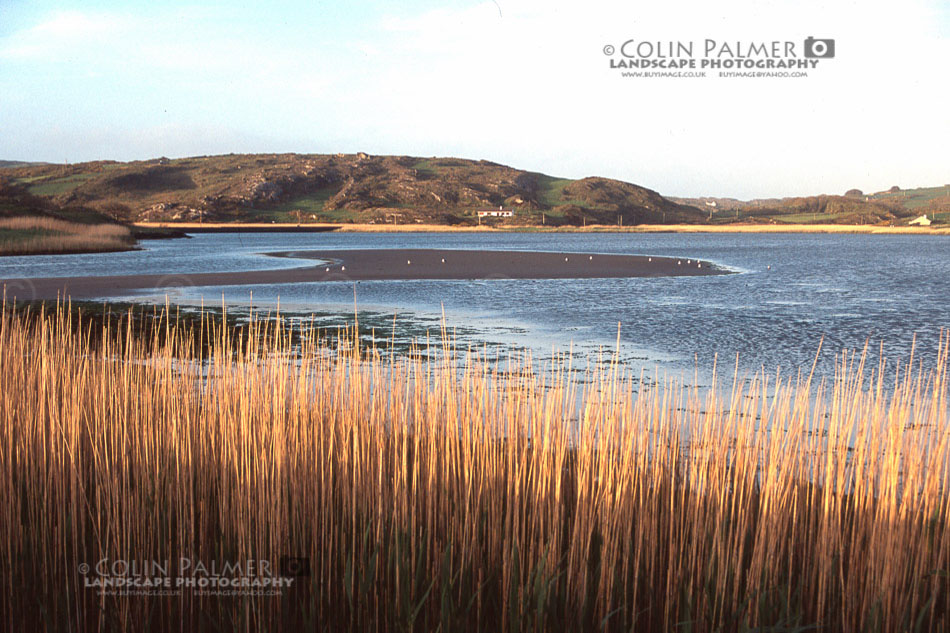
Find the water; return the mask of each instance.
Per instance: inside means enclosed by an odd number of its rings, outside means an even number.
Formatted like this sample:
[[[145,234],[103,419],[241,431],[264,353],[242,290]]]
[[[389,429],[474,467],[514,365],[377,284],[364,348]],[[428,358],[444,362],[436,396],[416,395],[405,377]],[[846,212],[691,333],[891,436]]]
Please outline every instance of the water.
[[[352,313],[355,289],[359,309],[432,321],[445,312],[448,324],[478,331],[484,338],[546,350],[614,348],[618,330],[625,361],[691,373],[696,366],[705,372],[715,360],[731,369],[737,354],[742,371],[811,368],[820,341],[824,340],[817,373],[832,376],[835,352],[883,343],[887,358],[907,359],[916,335],[917,354],[925,363],[934,361],[941,328],[950,325],[950,236],[763,234],[493,234],[479,233],[411,234],[265,234],[197,234],[193,239],[144,242],[145,251],[114,254],[0,258],[0,278],[151,273],[169,274],[293,267],[309,262],[262,255],[272,251],[341,248],[413,248],[542,250],[593,253],[618,253],[701,258],[740,272],[729,276],[572,280],[516,280],[344,282],[176,289],[174,297],[181,302],[246,302],[252,291],[255,305],[281,304],[285,309],[307,311],[315,309]]]

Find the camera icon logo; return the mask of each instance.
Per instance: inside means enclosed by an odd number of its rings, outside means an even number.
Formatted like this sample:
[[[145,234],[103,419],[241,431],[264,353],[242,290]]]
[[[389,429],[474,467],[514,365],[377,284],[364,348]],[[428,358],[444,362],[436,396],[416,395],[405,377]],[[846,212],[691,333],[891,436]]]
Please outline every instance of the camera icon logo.
[[[309,558],[305,557],[297,557],[281,556],[279,564],[280,575],[284,577],[310,577],[311,573],[310,562]]]
[[[809,36],[804,43],[804,57],[809,58],[835,58],[835,39],[819,39]]]

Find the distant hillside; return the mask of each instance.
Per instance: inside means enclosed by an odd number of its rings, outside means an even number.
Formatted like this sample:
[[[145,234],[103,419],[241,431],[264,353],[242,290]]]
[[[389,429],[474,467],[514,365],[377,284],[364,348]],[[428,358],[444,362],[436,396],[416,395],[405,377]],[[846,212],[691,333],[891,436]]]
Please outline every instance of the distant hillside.
[[[0,160],[0,169],[7,168],[28,166],[33,165],[37,165],[44,164],[46,163],[37,163],[21,161],[9,160]]]
[[[938,223],[950,221],[950,188],[927,188],[904,191],[898,190],[867,195],[858,190],[850,190],[844,195],[819,195],[802,197],[761,199],[743,201],[731,198],[704,197],[700,198],[670,198],[676,202],[693,207],[706,213],[706,222],[717,223],[738,222],[761,222],[807,224],[903,224],[925,213]]]
[[[472,225],[478,223],[478,211],[503,209],[513,216],[482,220],[493,224],[536,225],[723,223],[766,223],[904,224],[926,212],[936,224],[950,222],[950,186],[904,190],[897,188],[867,195],[855,188],[843,194],[743,201],[730,198],[668,198],[632,183],[604,178],[563,179],[488,162],[451,158],[422,158],[403,156],[372,156],[362,153],[326,155],[271,154],[209,156],[129,162],[103,161],[65,165],[0,161],[0,177],[29,193],[50,212],[56,209],[81,209],[121,221],[290,222],[370,223]]]
[[[915,217],[925,213],[930,217],[940,223],[950,223],[950,183],[939,187],[924,187],[904,190],[894,187],[887,191],[870,194],[866,197],[871,201],[897,205],[909,211]]]
[[[28,193],[23,186],[14,184],[0,174],[0,255],[54,254],[121,251],[136,248],[136,237],[144,236],[143,231],[118,223],[112,218],[93,209],[78,206],[62,207],[52,201]]]
[[[502,207],[514,216],[491,221],[518,224],[584,224],[701,223],[705,215],[695,208],[670,201],[657,193],[634,184],[604,178],[562,179],[488,162],[448,158],[418,158],[403,156],[370,156],[362,153],[354,155],[232,155],[143,161],[124,163],[107,161],[65,165],[31,165],[4,169],[2,175],[60,206],[83,206],[123,220],[173,221],[178,220],[228,221],[414,223],[477,224],[477,211]]]
[[[68,220],[81,223],[92,224],[116,222],[113,217],[91,208],[74,205],[70,206],[63,206],[49,199],[29,193],[25,186],[17,184],[6,178],[6,174],[0,173],[0,218],[23,217],[37,217],[58,220]]]

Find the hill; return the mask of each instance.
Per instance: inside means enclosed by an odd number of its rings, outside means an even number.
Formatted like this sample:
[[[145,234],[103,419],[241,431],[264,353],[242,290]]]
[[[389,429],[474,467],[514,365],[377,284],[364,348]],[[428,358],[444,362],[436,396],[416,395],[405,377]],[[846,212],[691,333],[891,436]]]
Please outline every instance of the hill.
[[[62,205],[51,199],[33,194],[28,191],[28,187],[18,184],[5,173],[0,171],[0,220],[15,217],[34,217],[75,222],[83,224],[115,223],[114,218],[92,208],[75,205]]]
[[[866,195],[857,190],[852,190],[843,195],[820,195],[800,197],[760,199],[745,201],[729,198],[704,197],[700,198],[670,198],[676,202],[705,211],[707,222],[716,224],[734,222],[808,224],[903,224],[925,212],[938,223],[949,221],[950,199],[945,188],[927,188],[896,193],[888,192]]]
[[[137,239],[161,239],[187,236],[183,230],[176,228],[145,228],[131,225],[120,218],[113,212],[104,212],[88,206],[73,204],[62,204],[47,197],[31,194],[24,185],[13,182],[4,172],[0,172],[0,255],[21,254],[96,252],[135,249]],[[109,204],[104,209],[115,211]]]
[[[103,161],[68,165],[30,165],[5,168],[2,174],[31,193],[58,206],[90,208],[119,220],[184,221],[323,222],[477,224],[477,211],[503,208],[513,216],[492,221],[516,224],[583,224],[698,223],[705,215],[695,208],[670,201],[654,191],[630,183],[604,178],[562,179],[488,162],[450,158],[420,158],[404,156],[372,156],[361,153],[328,155],[229,155],[128,162]]]
[[[129,250],[136,246],[136,231],[93,209],[75,206],[62,207],[51,201],[28,193],[23,186],[14,185],[7,179],[0,177],[0,255],[56,254]]]
[[[939,187],[922,187],[904,190],[894,187],[887,191],[870,194],[867,198],[872,201],[901,206],[916,217],[922,214],[926,214],[937,223],[945,224],[950,223],[950,183]]]
[[[277,154],[208,156],[128,162],[100,161],[65,165],[0,161],[0,179],[31,196],[33,206],[43,206],[44,213],[97,214],[116,221],[187,222],[332,223],[478,225],[478,211],[505,209],[512,217],[484,219],[494,224],[527,225],[756,223],[901,225],[926,212],[937,224],[950,222],[950,186],[901,190],[897,187],[867,195],[853,188],[844,194],[742,201],[730,198],[669,198],[635,184],[606,178],[563,179],[480,160],[357,154],[323,155]]]
[[[18,167],[34,165],[44,164],[46,163],[28,162],[24,161],[8,160],[0,160],[0,168]]]

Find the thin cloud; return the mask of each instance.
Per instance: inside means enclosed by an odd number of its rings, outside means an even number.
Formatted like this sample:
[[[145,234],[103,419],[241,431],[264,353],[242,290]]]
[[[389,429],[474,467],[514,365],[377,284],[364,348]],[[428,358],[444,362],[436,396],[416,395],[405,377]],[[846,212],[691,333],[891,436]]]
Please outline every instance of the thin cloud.
[[[31,27],[11,34],[0,41],[0,57],[14,60],[59,61],[71,59],[78,48],[101,46],[103,39],[108,39],[122,33],[129,25],[129,20],[119,15],[108,13],[85,13],[77,11],[60,11],[52,14],[45,20]]]

